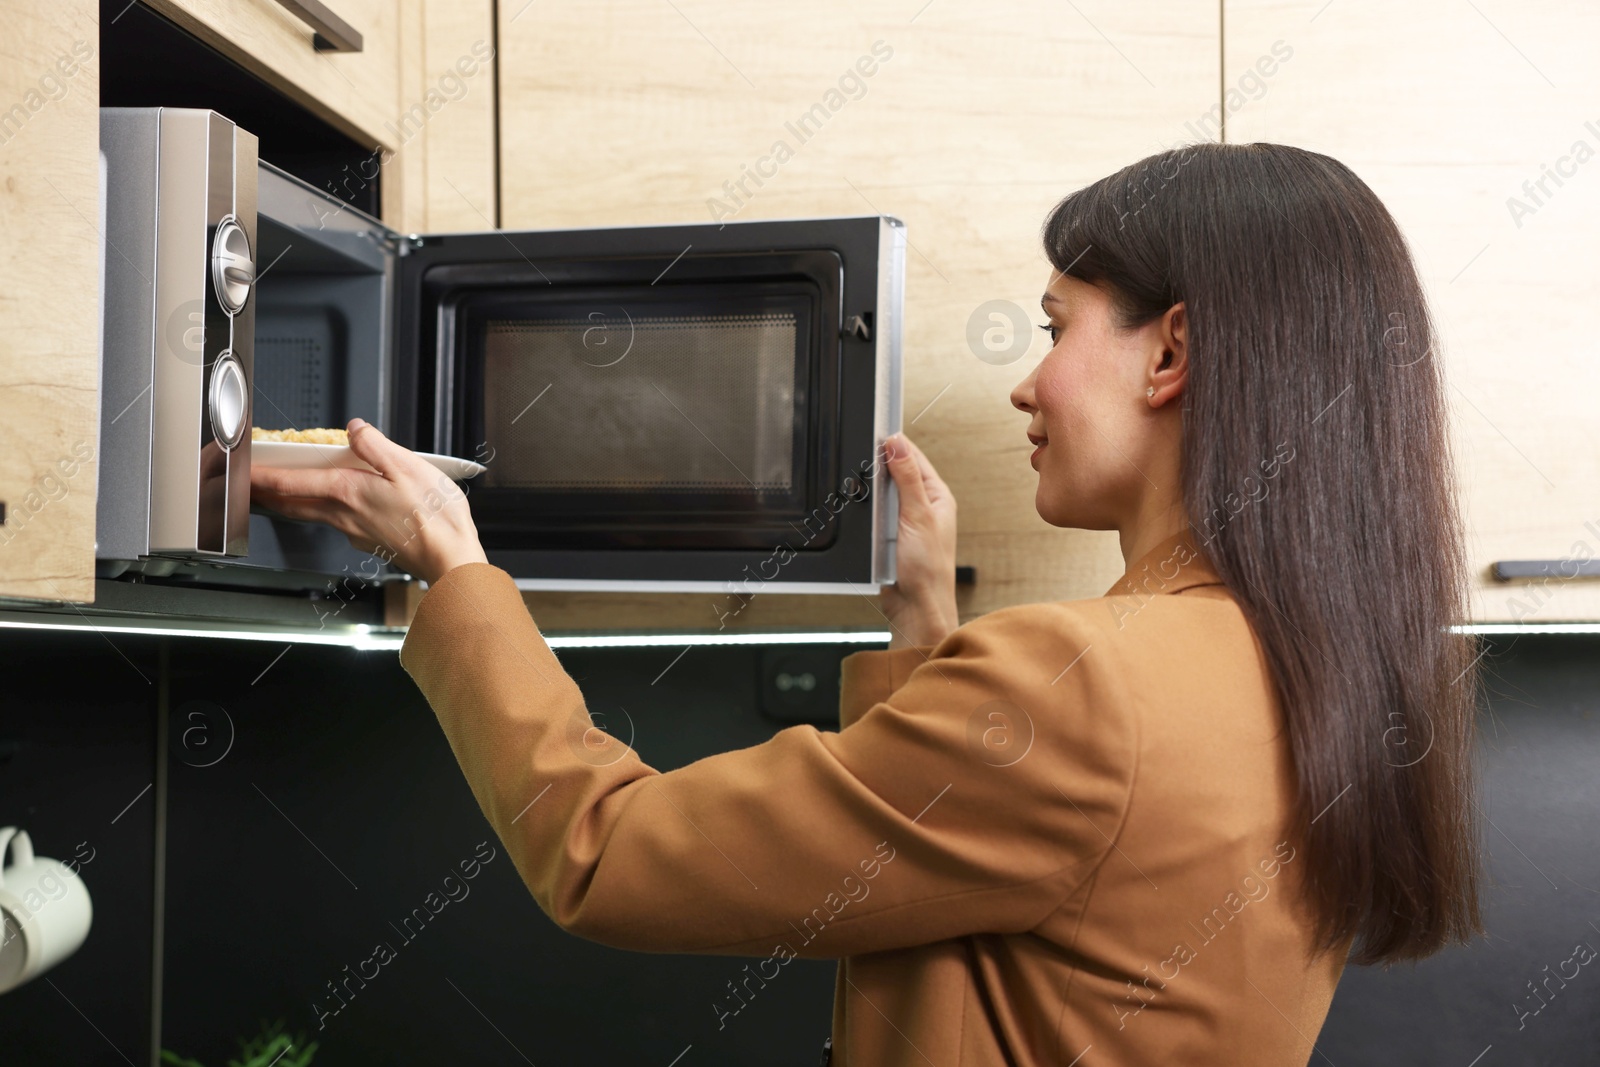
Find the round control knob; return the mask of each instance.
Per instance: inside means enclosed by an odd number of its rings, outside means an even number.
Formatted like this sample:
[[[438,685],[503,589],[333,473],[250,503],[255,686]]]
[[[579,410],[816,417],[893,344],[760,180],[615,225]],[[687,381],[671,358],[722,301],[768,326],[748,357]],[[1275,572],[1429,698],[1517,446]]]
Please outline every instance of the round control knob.
[[[249,296],[255,277],[254,261],[247,234],[235,216],[228,215],[219,223],[215,232],[212,253],[212,281],[219,303],[230,316],[237,314],[244,306]]]
[[[231,450],[242,441],[247,423],[249,391],[241,363],[230,349],[222,351],[213,367],[208,394],[208,406],[213,433],[220,445],[226,450]]]

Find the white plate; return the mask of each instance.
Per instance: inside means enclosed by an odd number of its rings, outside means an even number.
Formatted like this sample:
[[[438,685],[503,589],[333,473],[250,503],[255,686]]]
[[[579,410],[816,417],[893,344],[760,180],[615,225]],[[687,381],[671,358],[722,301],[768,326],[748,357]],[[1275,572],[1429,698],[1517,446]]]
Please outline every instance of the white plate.
[[[355,455],[349,446],[294,442],[268,441],[251,441],[252,463],[267,466],[295,469],[307,469],[327,467],[374,470],[371,466]],[[488,467],[472,461],[438,454],[417,452],[417,455],[454,480],[466,480],[485,472]]]

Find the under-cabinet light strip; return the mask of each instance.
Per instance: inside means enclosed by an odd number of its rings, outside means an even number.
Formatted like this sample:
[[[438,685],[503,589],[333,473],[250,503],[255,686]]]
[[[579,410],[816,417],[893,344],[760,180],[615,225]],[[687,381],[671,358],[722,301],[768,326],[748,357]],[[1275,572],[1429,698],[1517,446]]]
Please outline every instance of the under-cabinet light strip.
[[[41,622],[0,619],[0,628],[94,632],[138,636],[165,636],[267,641],[289,644],[314,644],[349,647],[361,650],[399,649],[404,638],[404,633],[374,631],[364,625],[339,632],[282,630],[262,630],[196,627]]]
[[[262,641],[347,647],[359,650],[400,650],[406,633],[360,625],[338,632],[306,630],[265,630],[169,626],[72,623],[0,618],[0,629],[56,630],[130,635],[190,637]],[[814,644],[887,644],[892,636],[886,631],[690,634],[618,634],[545,636],[551,648],[752,645],[788,646]],[[1600,634],[1600,622],[1572,622],[1568,623],[1474,623],[1447,627],[1452,633],[1485,635]]]
[[[406,633],[374,629],[363,625],[339,632],[210,628],[196,627],[69,623],[0,619],[0,628],[71,631],[150,636],[195,637],[351,647],[357,650],[399,650]],[[892,636],[886,631],[848,632],[746,633],[728,634],[673,634],[550,636],[545,639],[550,647],[632,647],[717,645],[885,644]]]
[[[1478,623],[1453,626],[1449,628],[1453,633],[1496,635],[1552,634],[1600,634],[1600,622],[1571,622],[1569,623]]]
[[[555,636],[545,638],[550,647],[626,647],[710,645],[783,645],[810,644],[887,643],[891,636],[889,632],[859,631],[855,632],[808,632],[786,633],[614,635],[572,636]]]

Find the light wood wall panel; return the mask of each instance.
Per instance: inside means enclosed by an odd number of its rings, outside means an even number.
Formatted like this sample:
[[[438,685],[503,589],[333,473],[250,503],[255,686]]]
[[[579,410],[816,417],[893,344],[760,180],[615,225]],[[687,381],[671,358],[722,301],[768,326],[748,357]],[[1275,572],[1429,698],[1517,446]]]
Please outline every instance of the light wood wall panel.
[[[977,567],[977,585],[961,593],[964,619],[1017,602],[1099,595],[1123,570],[1115,533],[1058,530],[1036,516],[1025,416],[1009,405],[1008,393],[1048,348],[1039,332],[1024,358],[1004,367],[983,363],[966,345],[967,320],[985,300],[1011,300],[1039,322],[1038,300],[1051,274],[1037,238],[1045,213],[1062,195],[1139,158],[1193,138],[1190,126],[1217,102],[1220,49],[1218,6],[1173,0],[1125,6],[1110,0],[898,3],[831,0],[801,5],[742,4],[724,0],[617,0],[565,6],[512,0],[500,4],[502,223],[508,230],[711,220],[709,204],[781,139],[797,144],[785,126],[813,106],[880,40],[893,54],[732,217],[745,219],[885,213],[905,220],[909,238],[905,348],[905,422],[958,496],[961,563]],[[623,626],[711,614],[710,597],[581,598],[529,593],[536,617],[552,626]],[[885,627],[872,601],[862,597],[815,598],[769,593],[740,617],[776,624]]]
[[[1520,5],[1498,0],[1409,0],[1404,5],[1362,0],[1226,0],[1226,70],[1241,73],[1279,39],[1295,50],[1259,95],[1229,117],[1228,140],[1287,142],[1332,155],[1356,171],[1391,209],[1411,244],[1441,330],[1476,585],[1474,615],[1478,621],[1550,622],[1600,619],[1600,582],[1592,579],[1510,584],[1493,581],[1488,569],[1495,560],[1600,556],[1600,364],[1591,320],[1600,298],[1600,69],[1595,60],[1600,8],[1583,0]],[[1567,173],[1530,196],[1524,187],[1560,164]],[[1512,197],[1533,209],[1512,211]]]
[[[0,329],[0,500],[6,503],[7,519],[0,527],[0,595],[87,603],[92,598],[98,442],[100,222],[99,218],[97,5],[91,0],[63,0],[48,4],[7,4],[0,42]]]
[[[492,230],[497,225],[494,0],[404,0],[399,4],[400,76],[396,143],[384,169],[385,222],[407,232],[454,232]]]

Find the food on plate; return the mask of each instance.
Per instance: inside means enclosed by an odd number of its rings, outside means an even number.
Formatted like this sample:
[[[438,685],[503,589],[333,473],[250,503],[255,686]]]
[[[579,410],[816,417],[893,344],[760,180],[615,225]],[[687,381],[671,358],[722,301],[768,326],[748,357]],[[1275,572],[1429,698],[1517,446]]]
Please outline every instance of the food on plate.
[[[252,427],[252,441],[268,441],[346,446],[349,442],[347,433],[345,429],[318,428],[278,430],[268,430],[257,427]]]

